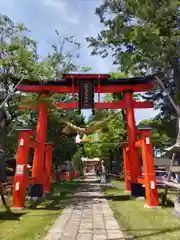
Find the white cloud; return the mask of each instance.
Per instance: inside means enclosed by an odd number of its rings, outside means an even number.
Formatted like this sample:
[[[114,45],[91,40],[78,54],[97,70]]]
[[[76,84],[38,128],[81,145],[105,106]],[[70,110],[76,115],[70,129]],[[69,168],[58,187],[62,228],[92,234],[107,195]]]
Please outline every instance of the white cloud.
[[[71,10],[69,2],[62,0],[41,0],[41,2],[42,6],[46,7],[50,9],[51,7],[51,11],[54,11],[54,14],[58,14],[61,18],[63,20],[69,23],[74,24],[78,24],[79,22],[79,18],[77,12],[76,14]]]
[[[112,65],[112,60],[113,59],[109,58],[104,59],[100,57],[97,57],[95,61],[96,61],[96,66],[98,73],[102,73],[100,74],[104,73],[107,74],[112,71],[113,71],[113,68],[115,72],[116,71],[115,67]]]
[[[56,9],[59,11],[64,12],[67,10],[67,4],[66,2],[61,0],[62,1],[54,0],[41,0],[42,5]]]

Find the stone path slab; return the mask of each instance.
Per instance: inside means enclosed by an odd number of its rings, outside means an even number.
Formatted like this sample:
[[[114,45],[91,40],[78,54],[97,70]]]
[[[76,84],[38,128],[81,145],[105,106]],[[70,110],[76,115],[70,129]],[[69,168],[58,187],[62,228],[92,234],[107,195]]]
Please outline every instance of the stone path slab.
[[[93,176],[89,177],[89,183],[81,187],[81,191],[76,193],[73,198],[72,204],[69,205],[57,219],[54,225],[50,229],[47,235],[43,240],[113,240],[126,239],[123,234],[118,225],[115,219],[107,201],[104,197],[104,195],[101,189],[100,184],[96,183],[96,184],[92,181],[92,177]],[[86,184],[88,181],[88,179],[86,179]]]

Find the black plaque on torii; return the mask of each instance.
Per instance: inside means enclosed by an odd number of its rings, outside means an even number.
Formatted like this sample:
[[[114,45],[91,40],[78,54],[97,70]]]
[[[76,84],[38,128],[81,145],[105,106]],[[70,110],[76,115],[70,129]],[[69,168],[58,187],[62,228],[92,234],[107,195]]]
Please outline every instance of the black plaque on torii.
[[[84,109],[92,109],[93,112],[94,110],[94,84],[93,80],[89,80],[83,79],[79,81],[79,110]]]

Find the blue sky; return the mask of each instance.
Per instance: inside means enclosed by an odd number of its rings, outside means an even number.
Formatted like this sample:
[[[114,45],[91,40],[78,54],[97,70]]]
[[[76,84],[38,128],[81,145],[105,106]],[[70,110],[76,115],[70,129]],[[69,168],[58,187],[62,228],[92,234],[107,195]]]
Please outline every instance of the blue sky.
[[[99,18],[94,14],[96,6],[100,6],[101,0],[1,0],[0,9],[0,13],[7,15],[15,22],[24,23],[27,28],[31,30],[29,34],[33,39],[39,43],[38,46],[40,56],[44,56],[47,54],[51,47],[52,42],[55,37],[55,32],[56,28],[60,32],[61,36],[75,36],[76,41],[81,43],[80,57],[77,63],[82,66],[91,66],[94,73],[108,73],[111,71],[116,71],[116,67],[112,65],[112,59],[110,58],[103,59],[97,56],[90,56],[90,49],[87,48],[87,43],[84,37],[91,36],[96,36],[97,34],[103,27],[100,23]],[[154,116],[157,113],[149,108],[144,110],[136,110],[136,120],[137,122]],[[90,112],[85,112],[87,116]]]

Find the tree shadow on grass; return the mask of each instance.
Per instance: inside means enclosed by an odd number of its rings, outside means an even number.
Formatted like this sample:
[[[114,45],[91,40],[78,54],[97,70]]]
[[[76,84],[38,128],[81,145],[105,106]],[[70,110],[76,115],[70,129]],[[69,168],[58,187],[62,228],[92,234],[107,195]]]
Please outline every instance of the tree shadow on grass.
[[[169,199],[168,197],[166,198],[164,194],[165,193],[160,193],[159,196],[159,202],[160,204],[159,205],[163,208],[170,208],[174,207],[174,203],[173,200]]]
[[[3,221],[11,220],[14,221],[20,221],[20,218],[24,215],[28,213],[23,212],[25,213],[20,212],[22,213],[15,213],[6,211],[4,212],[0,212],[0,222]]]
[[[56,196],[58,195],[49,194],[45,196],[44,197],[37,200],[28,206],[28,209],[39,210],[59,210],[64,208],[69,202],[73,197],[73,195],[71,191],[70,192],[66,191],[68,192],[61,192],[60,195]],[[70,197],[69,195],[70,193]]]
[[[34,203],[30,203],[27,207],[29,209],[35,209],[47,199],[45,197],[41,197],[43,198],[40,198],[35,201],[32,202]]]
[[[63,200],[65,200],[65,197],[59,196],[51,196],[53,195],[46,197],[48,198],[43,198],[36,201],[31,205],[27,208],[29,209],[44,210],[59,210],[63,208],[64,204],[63,205]]]
[[[90,195],[86,194],[88,195],[79,196],[77,195],[73,197],[74,201],[87,201],[91,200],[95,199],[93,200],[98,200],[105,199],[115,201],[126,201],[131,200],[131,196],[125,195],[112,195],[106,196],[92,195],[94,196]],[[67,197],[66,199],[68,199]]]
[[[168,233],[172,233],[178,231],[180,231],[180,227],[174,227],[172,228],[166,228],[162,229],[161,227],[161,229],[159,228],[147,229],[149,228],[145,229],[127,229],[124,231],[128,231],[132,232],[136,231],[140,232],[143,231],[141,232],[146,231],[152,231],[151,233],[136,235],[137,234],[133,234],[135,238],[136,239],[144,237],[149,237],[163,234]]]
[[[108,200],[117,201],[126,201],[131,200],[131,196],[129,195],[108,195],[110,196],[106,196],[104,197]]]
[[[44,195],[43,197],[38,199],[35,201],[29,201],[29,203],[27,207],[28,209],[45,210],[57,210],[62,209],[65,204],[66,203],[63,203],[65,199],[70,199],[73,195],[73,194],[77,188],[78,186],[77,182],[62,182],[60,183],[56,183],[54,184],[52,192]],[[67,195],[71,195],[72,194],[70,197]]]
[[[115,180],[119,182],[124,182],[124,177],[120,175],[116,174],[110,174],[110,178],[111,180]]]
[[[174,207],[174,202],[168,199],[167,199],[166,203],[162,203],[162,201],[159,205],[163,208],[170,208]]]
[[[125,195],[117,195],[101,196],[97,195],[92,196],[87,194],[88,195],[80,196],[76,195],[76,196],[69,197],[65,195],[63,196],[50,196],[43,201],[38,205],[37,204],[32,206],[31,205],[31,209],[42,210],[58,210],[62,209],[70,203],[68,202],[78,202],[82,201],[85,202],[93,199],[101,201],[101,199],[105,199],[115,201],[126,201],[131,200],[131,196]]]

